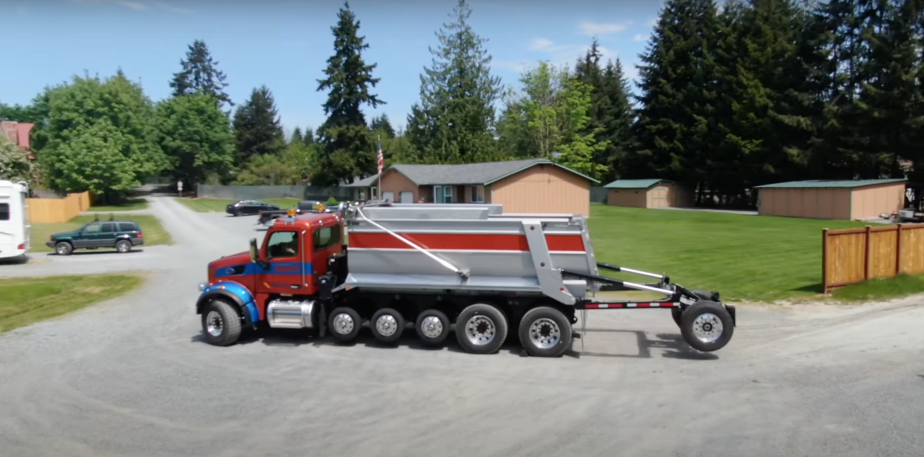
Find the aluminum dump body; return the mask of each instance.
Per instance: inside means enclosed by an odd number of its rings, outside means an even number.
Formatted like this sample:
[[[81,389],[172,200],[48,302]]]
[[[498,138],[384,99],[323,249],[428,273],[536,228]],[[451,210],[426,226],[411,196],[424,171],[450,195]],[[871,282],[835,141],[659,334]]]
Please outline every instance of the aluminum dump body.
[[[586,219],[581,215],[559,214],[503,214],[501,205],[479,204],[394,204],[389,206],[358,207],[351,210],[348,232],[348,256],[349,274],[342,287],[356,287],[366,290],[416,292],[451,291],[455,293],[497,293],[517,295],[545,295],[565,304],[572,304],[586,294],[589,285],[583,280],[563,280],[560,269],[594,275],[598,273]]]

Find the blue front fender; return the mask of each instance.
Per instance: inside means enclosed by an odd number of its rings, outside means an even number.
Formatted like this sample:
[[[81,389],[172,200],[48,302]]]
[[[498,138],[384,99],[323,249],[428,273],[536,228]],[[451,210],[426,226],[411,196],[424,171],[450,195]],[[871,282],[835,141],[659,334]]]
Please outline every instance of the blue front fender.
[[[221,297],[229,299],[241,308],[242,316],[250,323],[255,323],[260,321],[260,315],[253,294],[246,287],[234,282],[220,282],[204,288],[197,302],[196,310],[197,314],[201,314],[202,308],[209,300],[215,297]]]

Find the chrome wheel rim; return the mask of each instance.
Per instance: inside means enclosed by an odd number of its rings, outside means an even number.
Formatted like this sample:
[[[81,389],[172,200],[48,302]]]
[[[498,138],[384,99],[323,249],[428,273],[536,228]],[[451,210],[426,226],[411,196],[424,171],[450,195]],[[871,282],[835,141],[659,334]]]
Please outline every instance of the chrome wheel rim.
[[[530,325],[529,334],[531,340],[534,345],[539,348],[545,349],[553,347],[559,343],[561,336],[561,330],[557,323],[548,318],[541,318],[536,320]]]
[[[398,325],[397,321],[395,317],[389,314],[386,314],[381,316],[377,319],[375,324],[377,332],[381,335],[386,337],[394,335],[398,329]]]
[[[125,244],[127,243],[119,243],[118,248],[119,251],[122,252],[127,252],[128,250],[128,246]]]
[[[218,337],[222,334],[223,330],[223,320],[220,314],[216,311],[212,311],[208,313],[206,320],[207,326],[207,331],[211,336]]]
[[[345,313],[341,313],[334,317],[333,322],[333,330],[339,334],[344,335],[349,334],[353,329],[355,324],[352,317]]]
[[[485,345],[490,343],[494,339],[496,332],[495,322],[486,316],[478,315],[480,316],[474,316],[468,320],[465,327],[466,329],[466,337],[468,338],[469,342],[475,345]]]
[[[698,316],[693,323],[693,333],[696,338],[702,342],[707,343],[712,343],[718,340],[723,333],[724,327],[721,320],[716,315],[709,313],[705,313]]]
[[[67,248],[64,244],[57,246],[57,253],[60,254],[66,254],[67,250]]]
[[[443,331],[443,326],[442,322],[438,317],[434,316],[428,316],[423,319],[420,326],[422,332],[426,337],[431,338],[435,338],[439,336]]]

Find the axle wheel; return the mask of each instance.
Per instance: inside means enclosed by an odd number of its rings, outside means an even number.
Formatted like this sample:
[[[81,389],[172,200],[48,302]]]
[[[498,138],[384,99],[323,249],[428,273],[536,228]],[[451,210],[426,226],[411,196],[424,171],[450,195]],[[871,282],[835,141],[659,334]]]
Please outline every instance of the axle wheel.
[[[728,311],[719,303],[703,300],[687,308],[680,317],[680,327],[683,338],[689,345],[698,350],[705,352],[715,351],[725,346],[732,337],[734,329],[734,324]]]
[[[393,344],[399,340],[405,328],[405,320],[399,312],[390,308],[384,308],[377,311],[373,316],[370,322],[370,327],[375,338],[384,343]]]
[[[361,328],[362,322],[358,313],[350,307],[338,307],[331,312],[328,319],[328,329],[333,338],[340,342],[347,342],[356,338]]]
[[[213,345],[220,346],[227,346],[237,342],[241,333],[241,317],[235,309],[228,303],[222,300],[211,300],[203,311],[202,316],[202,327],[206,342]]]
[[[441,345],[450,333],[450,323],[448,318],[443,312],[433,309],[429,309],[420,313],[416,321],[415,328],[419,337],[424,343],[432,345]]]
[[[570,322],[562,312],[554,308],[544,306],[531,309],[523,316],[519,328],[519,336],[521,344],[530,356],[541,357],[558,357],[571,347],[572,339],[572,330]]]
[[[498,351],[505,341],[508,330],[507,319],[499,309],[491,305],[483,304],[474,304],[467,307],[459,314],[456,324],[456,336],[460,345],[466,352],[476,354],[489,354]]]

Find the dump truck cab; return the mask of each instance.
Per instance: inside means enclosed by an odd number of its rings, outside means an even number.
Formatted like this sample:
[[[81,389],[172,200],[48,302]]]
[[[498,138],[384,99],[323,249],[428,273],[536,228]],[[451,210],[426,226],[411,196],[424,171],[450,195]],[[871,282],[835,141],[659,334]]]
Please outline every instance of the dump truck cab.
[[[272,327],[293,328],[316,328],[319,324],[318,308],[314,305],[323,283],[333,285],[331,271],[337,267],[336,259],[344,253],[342,216],[338,213],[305,213],[298,215],[292,211],[285,217],[279,218],[267,231],[261,244],[252,238],[249,252],[244,251],[216,260],[208,264],[208,281],[198,286],[202,293],[197,303],[197,312],[204,315],[207,338],[224,336],[223,325],[251,325],[267,321]],[[227,311],[237,312],[238,319]]]

